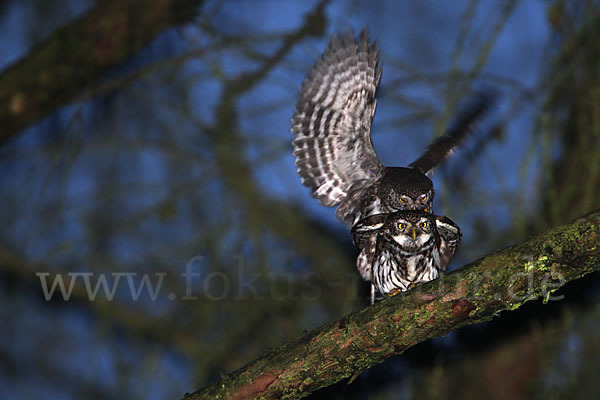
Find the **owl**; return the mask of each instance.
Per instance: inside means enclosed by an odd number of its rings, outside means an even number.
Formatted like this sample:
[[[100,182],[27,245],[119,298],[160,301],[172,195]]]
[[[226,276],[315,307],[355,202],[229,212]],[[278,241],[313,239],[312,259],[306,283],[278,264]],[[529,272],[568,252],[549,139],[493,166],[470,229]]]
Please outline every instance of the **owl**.
[[[458,226],[446,217],[438,216],[419,210],[406,210],[387,214],[373,215],[358,222],[351,230],[355,243],[361,251],[357,260],[357,268],[364,279],[371,282],[371,304],[375,302],[375,289],[384,296],[390,296],[409,289],[416,284],[438,279],[440,272],[445,271],[460,244],[462,233]]]
[[[351,32],[342,35],[334,34],[323,54],[301,85],[292,120],[293,145],[296,165],[303,184],[311,189],[311,195],[319,200],[322,205],[331,207],[338,206],[336,216],[350,228],[359,221],[371,215],[394,212],[400,210],[420,210],[432,212],[434,190],[432,182],[426,175],[450,155],[455,147],[461,143],[487,109],[493,96],[489,93],[482,93],[458,118],[455,126],[429,145],[425,152],[407,167],[390,167],[382,165],[372,144],[370,130],[376,107],[375,95],[382,73],[379,63],[379,51],[376,43],[371,43],[367,31],[363,30],[356,40]]]

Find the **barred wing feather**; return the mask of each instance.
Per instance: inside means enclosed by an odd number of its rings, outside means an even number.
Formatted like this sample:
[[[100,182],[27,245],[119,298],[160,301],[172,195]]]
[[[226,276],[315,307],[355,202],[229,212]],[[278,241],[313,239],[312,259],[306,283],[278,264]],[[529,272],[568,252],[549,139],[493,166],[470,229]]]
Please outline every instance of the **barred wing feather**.
[[[376,105],[375,93],[381,77],[381,70],[378,65],[378,46],[374,43],[370,45],[368,33],[362,30],[357,42],[350,31],[343,35],[333,35],[326,50],[302,84],[292,120],[293,145],[299,174],[303,184],[311,189],[311,194],[326,206],[335,206],[348,198],[349,194],[359,192],[374,182],[381,176],[383,169],[371,142],[370,127],[374,116]]]

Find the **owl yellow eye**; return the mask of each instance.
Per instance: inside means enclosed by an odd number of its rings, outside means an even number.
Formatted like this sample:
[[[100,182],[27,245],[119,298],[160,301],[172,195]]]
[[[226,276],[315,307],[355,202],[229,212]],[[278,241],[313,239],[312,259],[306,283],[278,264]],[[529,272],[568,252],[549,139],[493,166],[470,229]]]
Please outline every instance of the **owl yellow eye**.
[[[425,207],[424,212],[428,212],[428,208],[426,208]]]
[[[422,228],[425,229],[428,227],[428,223],[426,222],[422,222],[421,225]]]
[[[400,223],[399,222],[398,227],[400,230],[404,230],[405,229],[407,225],[404,223]]]
[[[425,196],[421,198],[421,202],[424,202],[422,203],[426,202],[428,197],[426,196]]]
[[[401,198],[399,198],[399,199],[401,203],[405,203],[405,201]]]

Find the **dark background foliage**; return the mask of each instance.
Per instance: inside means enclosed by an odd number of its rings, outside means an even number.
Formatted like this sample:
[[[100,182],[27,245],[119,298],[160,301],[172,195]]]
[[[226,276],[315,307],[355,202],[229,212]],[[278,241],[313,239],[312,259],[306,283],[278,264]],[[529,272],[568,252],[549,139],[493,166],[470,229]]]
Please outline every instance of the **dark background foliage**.
[[[0,316],[0,398],[172,399],[206,385],[283,342],[368,304],[368,286],[360,281],[353,264],[356,253],[349,236],[330,209],[320,207],[297,177],[291,153],[289,122],[299,85],[335,31],[368,29],[380,45],[384,71],[372,133],[376,150],[386,165],[405,165],[414,160],[432,138],[442,133],[458,109],[477,89],[493,87],[501,93],[499,103],[468,143],[434,175],[436,213],[449,216],[463,228],[464,242],[452,265],[456,267],[600,207],[600,8],[594,1],[333,1],[161,1],[143,8],[127,8],[92,19],[99,27],[127,14],[131,18],[114,25],[123,28],[88,45],[79,34],[68,37],[74,53],[59,52],[67,37],[55,34],[115,1],[0,1],[0,94],[9,93],[1,113],[31,116],[21,129],[5,121],[0,158]],[[350,386],[343,382],[313,394],[311,398],[395,399],[400,398],[591,398],[598,392],[600,315],[597,275],[561,288],[562,301],[535,302],[486,324],[463,329],[422,344],[363,373]],[[133,53],[112,65],[80,79],[84,56],[100,51],[117,61],[123,44]],[[60,64],[60,95],[49,95],[45,88]],[[52,296],[44,295],[58,276],[72,293],[66,301],[57,285]],[[152,16],[152,24],[140,26],[138,39],[114,40]],[[43,114],[24,99],[34,94],[49,106]],[[50,53],[26,69],[19,60],[36,58],[49,42]],[[172,20],[156,9],[171,2]],[[34,82],[18,91],[20,79]]]

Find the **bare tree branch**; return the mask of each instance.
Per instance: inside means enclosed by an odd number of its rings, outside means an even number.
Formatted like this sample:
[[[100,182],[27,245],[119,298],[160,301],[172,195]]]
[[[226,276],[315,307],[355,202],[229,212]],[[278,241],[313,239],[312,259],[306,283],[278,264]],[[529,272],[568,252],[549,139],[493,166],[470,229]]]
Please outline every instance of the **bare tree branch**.
[[[0,124],[3,128],[0,134],[0,146],[29,125],[48,115],[59,107],[74,99],[96,82],[109,70],[133,55],[150,42],[164,29],[192,20],[202,0],[121,0],[119,1],[101,1],[96,8],[66,27],[58,29],[43,43],[31,51],[31,53],[4,71],[0,76]]]
[[[259,397],[266,399],[294,399],[304,397],[316,390],[350,377],[354,378],[364,370],[425,340],[445,334],[462,326],[473,324],[491,319],[502,311],[515,310],[528,301],[541,297],[548,302],[552,292],[568,282],[600,269],[600,209],[572,223],[555,228],[522,243],[500,250],[426,285],[422,285],[403,295],[391,298],[317,329],[297,340],[288,343],[203,389],[184,396],[185,400],[212,398],[227,399],[242,399]]]

